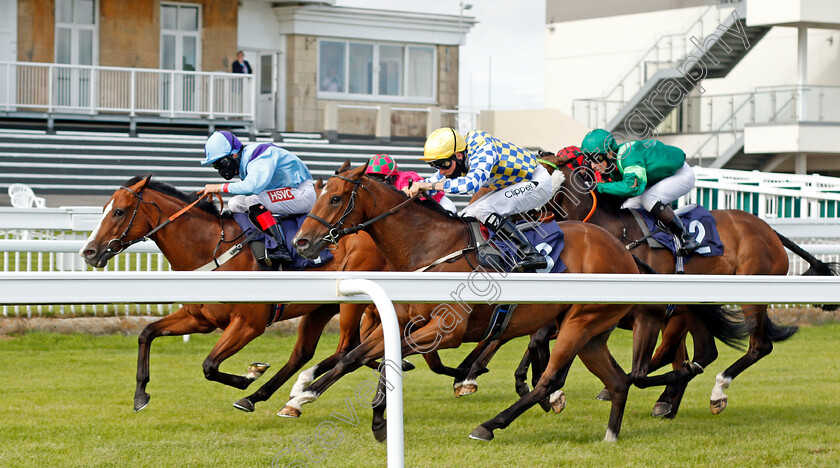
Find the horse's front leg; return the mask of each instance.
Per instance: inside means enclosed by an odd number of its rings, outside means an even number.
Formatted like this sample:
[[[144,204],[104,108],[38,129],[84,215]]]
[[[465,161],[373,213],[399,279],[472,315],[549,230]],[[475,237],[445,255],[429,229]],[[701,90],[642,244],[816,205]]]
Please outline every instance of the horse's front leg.
[[[241,410],[248,412],[254,411],[256,403],[267,400],[291,377],[313,357],[320,337],[326,325],[337,311],[338,307],[332,303],[320,307],[314,311],[303,315],[299,323],[297,340],[287,363],[254,393],[235,402],[233,406]]]
[[[186,305],[169,315],[147,325],[141,332],[138,338],[138,356],[136,382],[136,389],[134,399],[134,412],[140,411],[149,403],[150,395],[145,391],[150,378],[150,349],[152,341],[158,336],[175,336],[193,333],[207,333],[215,329],[214,325],[207,323],[199,314],[191,315],[188,311],[192,308],[202,307],[198,305]]]
[[[245,389],[263,373],[261,369],[250,369],[247,375],[237,375],[221,372],[219,367],[223,361],[236,353],[266,330],[268,311],[261,313],[260,308],[267,309],[268,305],[264,304],[257,304],[251,305],[239,304],[237,305],[221,305],[217,307],[237,307],[237,314],[232,316],[230,323],[225,329],[221,337],[202,364],[206,380],[216,381],[240,389]]]

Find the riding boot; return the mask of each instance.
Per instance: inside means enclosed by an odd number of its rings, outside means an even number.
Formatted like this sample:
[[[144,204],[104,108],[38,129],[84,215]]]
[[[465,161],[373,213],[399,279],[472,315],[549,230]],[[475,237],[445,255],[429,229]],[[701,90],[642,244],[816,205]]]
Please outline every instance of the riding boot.
[[[265,257],[256,259],[271,267],[274,261],[286,264],[291,263],[293,260],[287,248],[284,237],[279,225],[274,217],[262,204],[254,205],[249,208],[249,217],[254,225],[276,241],[277,247],[273,249],[266,249]]]
[[[485,222],[492,229],[504,240],[508,240],[512,241],[517,250],[515,266],[510,270],[513,272],[519,272],[543,269],[547,267],[547,260],[527,239],[521,231],[509,220],[495,213],[489,216]]]
[[[702,246],[688,231],[683,224],[680,218],[676,215],[671,207],[658,201],[653,207],[651,211],[654,216],[664,224],[673,235],[679,236],[682,245],[677,249],[677,254],[681,256],[688,256]]]

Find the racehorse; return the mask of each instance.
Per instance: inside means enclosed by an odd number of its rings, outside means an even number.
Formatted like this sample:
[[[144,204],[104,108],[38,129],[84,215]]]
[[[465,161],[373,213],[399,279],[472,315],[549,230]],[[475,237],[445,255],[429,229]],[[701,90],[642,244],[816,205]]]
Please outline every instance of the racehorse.
[[[362,166],[333,176],[292,243],[301,254],[310,258],[345,234],[365,228],[396,271],[411,271],[430,266],[429,271],[474,271],[478,262],[467,224],[438,209],[407,198],[403,193],[363,175],[366,167]],[[563,386],[566,375],[564,370],[577,354],[590,371],[603,381],[611,393],[612,405],[605,441],[614,441],[618,437],[630,380],[610,355],[606,342],[612,329],[632,305],[574,304],[521,304],[498,339],[503,340],[532,333],[548,322],[558,322],[560,332],[545,371],[532,391],[496,417],[478,426],[470,435],[474,439],[491,440],[495,429],[507,427],[516,417]],[[410,332],[402,340],[402,354],[457,347],[462,343],[480,341],[487,327],[494,307],[476,303],[464,317],[462,305],[411,304],[409,313],[398,316],[403,330],[411,320]],[[632,257],[615,238],[599,227],[578,222],[566,222],[562,224],[567,247],[560,256],[571,273],[637,273],[638,269]],[[384,348],[380,326],[333,368],[287,404],[285,410],[299,412],[302,404],[312,402],[342,375],[356,369],[368,360],[382,357]],[[378,441],[385,440],[384,397],[375,401],[372,428]],[[386,380],[380,379],[380,391]],[[447,261],[434,262],[448,256]]]
[[[756,216],[740,210],[712,210],[723,247],[723,255],[712,257],[694,256],[685,265],[685,274],[745,275],[785,275],[788,270],[788,257],[785,251],[786,247],[807,261],[811,265],[805,275],[838,276],[838,264],[819,261],[791,241],[773,230],[768,224]],[[568,164],[571,160],[551,155],[542,155],[549,171],[561,170],[564,175],[563,187],[546,207],[552,211],[558,219],[584,220],[603,227],[624,243],[637,245],[630,251],[659,273],[675,272],[675,258],[667,249],[653,249],[645,242],[633,242],[645,236],[629,211],[619,209],[623,199],[602,194],[596,196],[588,182],[587,168],[572,169]],[[726,408],[728,400],[724,391],[739,374],[772,351],[774,342],[783,341],[794,334],[798,328],[777,325],[768,318],[766,304],[743,305],[744,315],[756,322],[746,354],[717,376],[710,400],[710,409],[713,414],[718,414]],[[672,361],[683,352],[679,350],[688,331],[694,336],[695,346],[706,344],[705,352],[695,353],[694,362],[701,371],[717,357],[714,342],[690,314],[672,318],[663,332],[663,340],[650,364],[650,373]],[[667,386],[654,409],[654,416],[675,417],[686,386],[693,376],[700,372],[693,372],[680,382]],[[656,336],[647,344],[650,349],[655,345]]]
[[[173,217],[187,205],[197,201],[197,195],[184,193],[147,175],[132,178],[115,192],[104,208],[102,218],[80,253],[88,264],[101,269],[115,255],[131,244],[147,237],[156,243],[174,270],[192,270],[208,263],[243,239],[243,232],[230,214],[221,214],[213,203],[204,199],[178,217]],[[149,380],[149,360],[151,343],[157,337],[211,332],[218,328],[225,331],[203,363],[205,378],[244,390],[262,374],[267,365],[258,363],[244,376],[220,372],[219,367],[223,361],[237,352],[259,335],[277,318],[273,304],[186,304],[177,311],[146,326],[140,334],[134,408],[138,412],[148,404],[150,396],[145,390]],[[253,411],[255,403],[266,400],[307,362],[312,358],[321,333],[329,320],[340,310],[340,339],[337,352],[317,365],[316,369],[328,370],[347,351],[359,343],[359,323],[366,304],[289,304],[282,311],[281,321],[301,316],[298,328],[298,338],[288,362],[255,393],[236,402],[233,406],[245,411]],[[343,238],[332,252],[334,259],[312,270],[382,271],[387,268],[385,260],[366,233]],[[256,271],[260,269],[248,247],[217,268],[229,271]]]

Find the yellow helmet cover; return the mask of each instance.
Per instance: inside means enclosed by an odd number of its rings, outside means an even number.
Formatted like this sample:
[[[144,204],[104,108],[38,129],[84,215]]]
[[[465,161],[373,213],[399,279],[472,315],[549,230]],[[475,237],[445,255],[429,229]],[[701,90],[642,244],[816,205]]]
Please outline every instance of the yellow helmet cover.
[[[430,161],[444,159],[448,158],[457,152],[461,152],[466,150],[466,142],[463,136],[452,128],[444,127],[436,130],[429,135],[424,146],[424,155],[420,158],[425,161]]]

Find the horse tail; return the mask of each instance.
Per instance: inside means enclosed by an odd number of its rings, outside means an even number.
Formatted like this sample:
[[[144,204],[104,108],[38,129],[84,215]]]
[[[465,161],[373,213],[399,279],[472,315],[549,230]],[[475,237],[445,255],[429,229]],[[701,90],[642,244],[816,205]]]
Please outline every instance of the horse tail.
[[[786,340],[795,334],[798,330],[798,326],[781,326],[772,322],[769,317],[766,317],[764,325],[769,339],[773,342],[778,342]]]
[[[745,318],[742,314],[723,307],[719,305],[694,304],[688,306],[690,312],[698,318],[712,335],[727,345],[739,350],[745,350],[743,340],[751,334],[756,326],[754,320]],[[642,273],[647,274],[659,274],[654,268],[633,254],[634,260]]]
[[[823,262],[815,257],[792,241],[776,231],[774,231],[784,246],[789,250],[809,263],[810,267],[803,274],[803,276],[840,276],[840,263],[834,262]],[[835,304],[829,305],[815,304],[815,306],[826,311],[830,311],[837,310],[840,305]]]
[[[751,335],[755,328],[755,320],[751,317],[745,317],[742,313],[726,308],[721,305],[705,304],[692,304],[687,306],[692,314],[699,319],[712,335],[728,346],[741,351],[745,350],[744,340]]]

